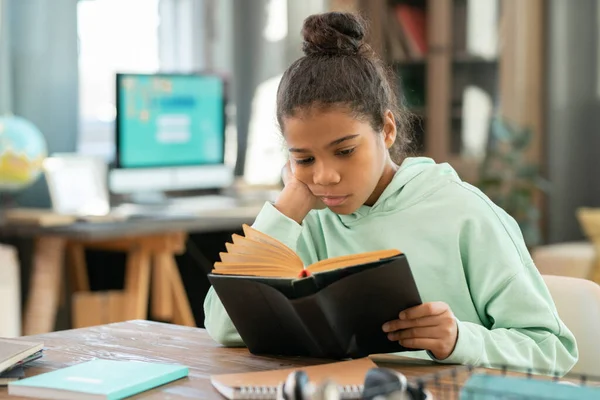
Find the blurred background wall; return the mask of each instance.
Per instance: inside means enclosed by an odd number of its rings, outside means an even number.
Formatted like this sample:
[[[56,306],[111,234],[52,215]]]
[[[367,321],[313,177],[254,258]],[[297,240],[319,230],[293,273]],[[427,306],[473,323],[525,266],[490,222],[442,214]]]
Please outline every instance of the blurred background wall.
[[[577,7],[567,0],[530,1],[498,0],[361,1],[325,0],[295,1],[281,0],[2,0],[2,34],[0,40],[0,112],[11,112],[29,119],[45,134],[50,153],[76,151],[98,155],[110,162],[114,159],[114,73],[118,71],[216,71],[228,79],[228,162],[234,166],[236,174],[252,184],[277,184],[277,166],[285,160],[274,116],[274,93],[283,70],[301,54],[300,26],[307,15],[328,10],[360,11],[371,23],[370,42],[397,72],[407,106],[417,115],[415,134],[423,154],[452,163],[466,179],[477,183],[477,178],[469,175],[483,161],[493,115],[505,115],[520,127],[534,129],[532,143],[527,153],[550,184],[546,193],[536,194],[541,240],[551,242],[581,239],[582,233],[574,214],[578,206],[600,204],[600,190],[594,180],[600,168],[597,160],[599,83],[599,8],[597,0],[577,0]],[[419,54],[418,45],[400,41],[400,36],[411,37],[401,26],[401,4],[421,11],[426,20],[420,27],[430,45],[446,50]],[[50,200],[42,179],[17,196],[20,204],[31,206],[47,206]],[[485,134],[477,133],[477,126],[487,126]],[[481,30],[479,44],[472,32]],[[492,46],[486,55],[485,40]]]
[[[585,267],[597,258],[577,213],[583,207],[600,208],[600,186],[596,183],[600,165],[600,0],[103,0],[0,0],[0,117],[13,114],[31,121],[42,133],[50,153],[73,153],[98,157],[111,169],[116,166],[116,74],[216,74],[226,82],[225,139],[224,164],[234,172],[235,188],[257,188],[275,192],[280,189],[280,169],[287,158],[275,116],[275,95],[282,72],[302,54],[300,29],[306,16],[331,10],[358,12],[369,21],[368,42],[394,73],[401,102],[414,118],[409,132],[415,139],[417,154],[450,163],[466,181],[481,189],[518,221],[529,248],[535,250],[551,244],[576,243],[586,245]],[[198,322],[202,320],[202,301],[208,289],[205,269],[218,258],[218,251],[233,232],[225,231],[190,235],[187,252],[177,259]],[[87,253],[94,288],[112,288],[122,284],[124,257]],[[6,198],[26,207],[50,207],[48,186],[42,177],[31,186],[8,196],[0,190],[6,208]],[[579,259],[581,253],[560,250],[567,260]],[[21,252],[27,265],[31,246]],[[22,286],[28,282],[25,267]]]
[[[596,207],[600,202],[600,186],[597,178],[600,173],[600,103],[599,80],[600,72],[599,55],[599,36],[600,6],[597,0],[579,0],[576,7],[568,1],[552,0],[548,2],[546,38],[547,54],[545,58],[546,71],[545,88],[545,115],[547,131],[547,157],[545,161],[548,175],[552,188],[549,198],[548,221],[548,242],[558,242],[576,239],[582,235],[578,222],[573,216],[576,209],[582,206]]]

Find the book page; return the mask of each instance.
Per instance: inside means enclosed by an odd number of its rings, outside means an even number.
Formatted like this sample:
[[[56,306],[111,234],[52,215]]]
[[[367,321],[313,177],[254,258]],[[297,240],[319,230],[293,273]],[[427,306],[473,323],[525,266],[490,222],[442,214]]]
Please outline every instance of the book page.
[[[259,243],[238,235],[233,234],[233,243],[226,243],[226,249],[228,253],[244,255],[253,255],[271,258],[274,261],[286,264],[293,265],[299,269],[302,268],[302,264],[298,265],[298,260],[294,257],[289,257],[289,255],[279,252],[276,248]]]
[[[282,243],[268,235],[265,234],[249,226],[244,224],[243,229],[245,237],[250,239],[276,248],[280,250],[282,254],[286,254],[291,258],[297,259],[302,266],[302,261],[296,253],[288,247]]]
[[[300,269],[296,266],[291,265],[275,257],[268,256],[264,256],[259,254],[250,254],[228,253],[219,253],[223,265],[242,263],[253,263],[259,265],[277,265],[278,267],[299,273]]]
[[[232,275],[255,276],[269,277],[286,278],[294,278],[298,276],[299,271],[295,269],[287,269],[278,264],[267,264],[254,262],[226,263],[216,262],[212,271],[213,274]]]
[[[214,264],[213,273],[217,274],[293,278],[297,277],[303,270],[303,265],[301,259],[289,248],[277,240],[246,225],[243,225],[244,236],[233,234],[232,239],[233,243],[226,243],[227,252],[220,252],[221,261]]]
[[[400,251],[391,249],[392,250],[384,250],[337,257],[336,257],[320,261],[307,267],[312,272],[321,272],[357,265],[364,264],[372,262],[402,254]]]

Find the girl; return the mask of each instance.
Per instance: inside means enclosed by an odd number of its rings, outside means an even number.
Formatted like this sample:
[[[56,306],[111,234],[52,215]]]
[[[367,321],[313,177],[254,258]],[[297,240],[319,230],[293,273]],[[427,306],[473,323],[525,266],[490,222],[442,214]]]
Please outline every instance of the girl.
[[[274,204],[266,203],[253,227],[276,238],[297,252],[306,265],[323,259],[346,254],[390,248],[401,249],[407,256],[424,304],[399,313],[398,319],[390,321],[381,327],[391,341],[399,341],[404,347],[427,350],[412,355],[429,357],[438,362],[490,366],[504,365],[565,373],[575,364],[578,354],[574,337],[560,319],[549,293],[528,252],[516,222],[477,189],[462,181],[448,164],[436,164],[432,159],[407,157],[409,140],[403,131],[404,114],[398,106],[394,87],[383,66],[364,41],[364,24],[353,14],[333,12],[311,16],[304,21],[303,31],[305,56],[293,63],[284,74],[277,93],[277,115],[289,152],[289,160],[284,177],[285,186]],[[229,346],[244,345],[212,287],[205,301],[206,329],[216,341]],[[389,151],[394,145],[400,163],[393,162]]]

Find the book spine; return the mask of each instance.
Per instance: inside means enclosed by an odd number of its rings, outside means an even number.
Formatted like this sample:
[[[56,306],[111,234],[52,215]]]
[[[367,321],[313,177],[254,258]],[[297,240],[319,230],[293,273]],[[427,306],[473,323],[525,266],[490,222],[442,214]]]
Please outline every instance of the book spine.
[[[278,388],[274,386],[250,386],[248,387],[242,387],[238,389],[235,393],[233,400],[239,399],[242,400],[252,400],[273,399],[277,399],[277,392]]]
[[[247,386],[245,387],[240,387],[234,394],[232,400],[273,400],[277,399],[278,386]],[[363,386],[361,385],[346,385],[344,386],[338,386],[338,389],[341,399],[350,400],[362,398]]]
[[[317,279],[315,276],[311,275],[304,278],[300,279],[293,280],[291,284],[293,289],[293,299],[300,298],[312,295],[318,292],[319,289]]]

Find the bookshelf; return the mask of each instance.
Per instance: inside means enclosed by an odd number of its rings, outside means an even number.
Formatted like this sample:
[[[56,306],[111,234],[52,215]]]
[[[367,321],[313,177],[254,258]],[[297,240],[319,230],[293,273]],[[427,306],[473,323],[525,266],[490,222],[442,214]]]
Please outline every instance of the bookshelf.
[[[542,80],[542,0],[329,0],[329,10],[360,12],[369,22],[369,43],[396,74],[404,103],[414,116],[413,133],[416,140],[418,153],[433,158],[439,162],[449,162],[466,181],[477,181],[477,168],[485,155],[490,119],[497,114],[533,128],[536,136],[531,151],[532,157],[541,162]],[[528,108],[532,114],[523,114]]]

